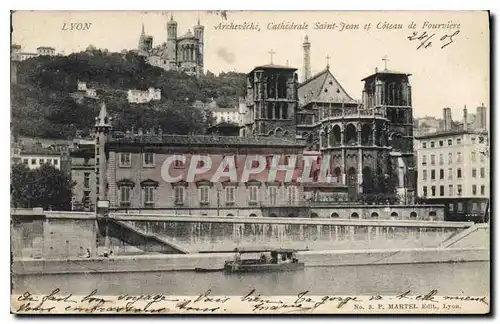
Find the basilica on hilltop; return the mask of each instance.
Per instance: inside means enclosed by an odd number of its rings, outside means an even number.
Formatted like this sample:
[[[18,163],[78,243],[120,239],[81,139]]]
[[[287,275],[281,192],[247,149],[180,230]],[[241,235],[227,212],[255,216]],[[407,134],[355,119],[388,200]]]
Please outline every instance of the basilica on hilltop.
[[[193,33],[190,28],[185,35],[178,36],[177,23],[171,15],[166,27],[167,31],[167,37],[166,41],[157,46],[153,47],[153,37],[145,34],[145,29],[143,24],[137,50],[139,54],[145,56],[149,64],[163,68],[165,70],[176,70],[191,75],[203,75],[204,47],[204,26],[201,25],[199,19],[197,23],[193,28]]]

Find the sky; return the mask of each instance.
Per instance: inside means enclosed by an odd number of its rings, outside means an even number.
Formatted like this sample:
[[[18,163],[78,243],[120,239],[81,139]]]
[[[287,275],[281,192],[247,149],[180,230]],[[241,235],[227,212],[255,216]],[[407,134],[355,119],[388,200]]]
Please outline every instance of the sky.
[[[442,117],[442,108],[450,106],[454,120],[462,120],[464,105],[471,114],[483,103],[489,107],[490,61],[488,15],[484,12],[446,12],[418,12],[358,11],[354,12],[312,11],[232,11],[227,13],[227,21],[215,13],[192,11],[163,12],[159,11],[19,11],[12,15],[12,42],[22,46],[22,51],[35,53],[38,46],[53,46],[58,53],[67,54],[85,49],[89,44],[115,52],[136,48],[143,23],[147,34],[154,37],[154,47],[166,41],[166,23],[172,13],[178,24],[178,36],[183,35],[197,23],[198,17],[205,28],[205,69],[215,73],[225,71],[250,72],[254,66],[270,63],[270,51],[275,52],[272,63],[297,67],[301,81],[303,66],[303,39],[307,35],[311,44],[311,59],[312,75],[323,70],[328,62],[332,73],[352,97],[361,99],[362,79],[373,73],[376,67],[381,71],[386,63],[389,69],[411,74],[414,117],[433,116]],[[246,22],[258,24],[260,31],[243,30],[217,30],[218,24],[242,24]],[[269,30],[270,24],[282,23],[308,24],[308,30]],[[358,29],[330,30],[318,29],[314,26],[318,24],[358,25]],[[67,30],[71,23],[91,23],[90,30]],[[428,29],[422,28],[425,22],[429,24],[445,24],[452,28]],[[419,37],[425,31],[428,35],[420,40],[409,40],[408,36],[417,31]],[[427,48],[416,49],[426,37],[433,35]],[[441,49],[448,39],[440,39],[457,31],[452,43]],[[401,24],[403,29],[380,29],[385,24]],[[416,29],[407,28],[414,21]],[[370,30],[364,29],[370,23]]]

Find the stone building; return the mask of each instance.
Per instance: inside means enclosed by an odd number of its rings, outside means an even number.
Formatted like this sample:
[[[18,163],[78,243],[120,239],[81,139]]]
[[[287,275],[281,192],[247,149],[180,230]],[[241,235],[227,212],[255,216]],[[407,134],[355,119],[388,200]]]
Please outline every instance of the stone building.
[[[157,88],[149,88],[148,90],[144,90],[130,89],[127,92],[127,99],[129,103],[145,103],[153,101],[160,101],[161,99],[161,89]]]
[[[172,15],[167,23],[167,37],[166,41],[153,48],[153,37],[145,34],[144,25],[142,27],[142,31],[139,40],[138,49],[138,53],[146,57],[149,64],[160,67],[166,70],[174,70],[183,72],[192,75],[199,75],[203,74],[204,64],[204,26],[201,25],[199,20],[193,28],[193,32],[190,30],[184,35],[178,37],[177,24]]]
[[[431,203],[445,204],[445,211],[450,219],[459,220],[470,219],[474,217],[480,218],[484,215],[490,195],[490,179],[489,138],[486,130],[468,128],[467,117],[467,109],[464,109],[465,121],[462,125],[463,129],[450,129],[427,134],[415,137],[418,157],[418,195]]]
[[[242,136],[261,136],[286,137],[291,139],[295,139],[296,129],[296,117],[298,104],[297,91],[297,77],[296,68],[270,64],[255,67],[247,76],[246,117],[243,125]]]
[[[94,210],[97,196],[96,187],[96,180],[97,182],[95,171],[96,164],[95,153],[95,146],[93,142],[92,143],[81,145],[76,149],[70,152],[71,166],[71,176],[72,180],[75,185],[73,188],[72,210],[87,211]]]

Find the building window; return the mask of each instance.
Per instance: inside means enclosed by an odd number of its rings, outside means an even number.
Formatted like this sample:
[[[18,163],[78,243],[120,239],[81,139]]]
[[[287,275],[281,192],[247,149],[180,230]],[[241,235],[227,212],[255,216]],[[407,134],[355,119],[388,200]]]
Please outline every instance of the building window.
[[[461,143],[461,138],[457,138],[456,141],[459,146]]]
[[[427,180],[427,170],[423,170],[422,176],[422,180]]]
[[[430,163],[431,165],[435,165],[435,155],[433,154],[432,153]]]
[[[484,154],[481,153],[479,156],[480,156],[480,163],[484,163],[485,162],[485,158]]]
[[[209,187],[207,186],[201,186],[199,189],[199,195],[200,203],[203,204],[209,204]]]
[[[40,165],[41,165],[45,163],[45,160],[44,159],[40,159],[40,163],[39,161]]]
[[[428,156],[424,155],[422,157],[422,165],[426,165],[427,163],[427,157]]]
[[[452,139],[448,139],[447,142],[449,147],[450,146],[452,145]]]
[[[36,164],[36,159],[31,159],[31,164],[34,165]]]
[[[481,185],[480,190],[481,195],[485,195],[485,185]]]
[[[461,156],[462,156],[461,152],[457,152],[457,163],[461,163],[461,159],[462,161]]]
[[[154,153],[144,153],[143,156],[143,166],[149,167],[154,166]]]
[[[50,165],[52,164],[52,160],[51,159],[47,159],[47,164]]]
[[[449,190],[448,194],[449,196],[453,196],[453,185],[450,184],[449,186]]]
[[[430,147],[433,148],[435,147],[435,142],[433,141],[430,142]]]
[[[440,169],[440,180],[443,180],[444,178],[444,169]]]
[[[477,174],[477,172],[476,168],[473,168],[472,171],[472,177],[475,178],[476,178]]]
[[[457,202],[457,211],[459,212],[463,212],[463,203],[459,202],[458,204]]]
[[[448,168],[448,180],[452,180],[453,178],[453,173],[452,168]]]
[[[471,152],[471,160],[472,162],[476,162],[476,152]]]
[[[485,168],[483,167],[481,168],[480,169],[480,176],[481,178],[485,178]]]
[[[477,195],[477,185],[472,185],[472,195]]]
[[[444,146],[444,141],[442,140],[439,141],[439,145],[440,147]]]
[[[131,188],[128,186],[121,186],[120,189],[120,205],[123,206],[129,206],[130,204],[130,192]]]
[[[249,186],[249,202],[254,204],[258,202],[258,187],[256,186]]]
[[[435,180],[436,176],[435,174],[435,170],[431,170],[431,180]]]
[[[423,148],[427,148],[427,142],[423,142],[422,145]]]
[[[176,186],[174,189],[174,201],[175,205],[183,205],[184,203],[184,190],[185,188],[180,186]]]
[[[436,187],[435,186],[431,186],[431,196],[434,196],[432,197],[436,196]]]
[[[145,186],[147,187],[143,187],[143,203],[145,207],[149,207],[154,204],[154,192],[155,188],[151,186]]]
[[[54,165],[58,165],[58,162],[60,162],[56,159],[53,160],[54,164]]]
[[[475,137],[471,137],[471,143],[474,144],[475,144],[476,140]]]
[[[289,186],[288,189],[288,202],[290,205],[294,205],[296,200],[296,187],[294,186]]]
[[[461,179],[462,175],[461,168],[458,168],[457,171],[457,178],[460,179]]]
[[[90,186],[90,174],[89,172],[85,172],[84,175],[84,186],[85,188],[89,188]]]
[[[277,188],[276,186],[273,186],[269,187],[270,204],[272,205],[276,205],[277,201]]]
[[[439,164],[442,165],[444,164],[444,154],[440,153],[439,158]]]
[[[428,186],[423,186],[423,196],[426,197],[427,195],[427,190],[428,192],[427,187]]]
[[[235,200],[235,187],[231,186],[225,188],[225,199],[227,205],[227,203],[231,204],[234,204]]]
[[[459,184],[457,186],[457,192],[458,196],[461,196],[462,194],[462,186],[463,185]]]
[[[131,165],[131,154],[129,153],[120,153],[119,162],[119,166],[122,167],[130,167]]]
[[[440,188],[440,196],[444,196],[445,191],[444,186],[445,185],[441,185]]]
[[[454,154],[450,153],[448,155],[448,164],[452,164],[453,162],[453,155]]]
[[[28,161],[29,163],[28,159],[23,159],[23,164],[28,165]]]

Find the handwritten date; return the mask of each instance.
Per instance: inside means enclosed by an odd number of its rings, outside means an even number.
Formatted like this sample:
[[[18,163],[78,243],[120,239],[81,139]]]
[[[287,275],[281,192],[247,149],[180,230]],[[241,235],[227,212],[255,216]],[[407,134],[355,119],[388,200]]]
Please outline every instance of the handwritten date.
[[[453,34],[445,34],[438,38],[437,39],[436,33],[427,33],[426,31],[422,32],[413,32],[412,35],[408,36],[408,40],[412,41],[417,43],[417,50],[429,48],[433,46],[433,41],[437,41],[441,49],[443,49],[450,45],[454,42],[454,37],[460,33],[460,30],[456,30]]]

